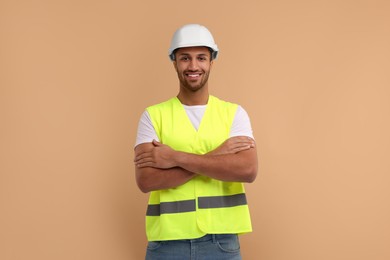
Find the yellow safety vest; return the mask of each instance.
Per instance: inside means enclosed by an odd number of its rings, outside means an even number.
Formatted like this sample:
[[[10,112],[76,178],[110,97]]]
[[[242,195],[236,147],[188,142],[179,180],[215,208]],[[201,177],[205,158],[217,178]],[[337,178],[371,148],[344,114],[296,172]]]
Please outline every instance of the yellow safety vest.
[[[251,222],[243,184],[239,182],[224,182],[200,175],[175,188],[151,192],[146,215],[146,232],[149,241],[154,241],[198,238],[206,234],[218,234],[231,233],[240,234],[252,231]],[[236,104],[229,103],[210,95],[206,109],[198,130],[193,127],[181,102],[175,97],[167,101],[147,108],[155,130],[161,142],[176,150],[197,154],[204,154],[216,148],[229,138],[230,130],[237,108]]]

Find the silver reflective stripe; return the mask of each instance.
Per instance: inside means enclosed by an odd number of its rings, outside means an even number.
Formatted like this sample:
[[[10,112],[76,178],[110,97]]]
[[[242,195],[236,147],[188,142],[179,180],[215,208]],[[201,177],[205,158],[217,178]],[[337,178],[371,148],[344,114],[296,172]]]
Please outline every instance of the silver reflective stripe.
[[[187,200],[172,202],[163,202],[159,204],[152,204],[148,205],[146,216],[159,216],[162,214],[167,214],[178,213],[191,212],[196,210],[196,204],[194,199],[192,200]],[[245,193],[232,195],[224,196],[218,196],[198,197],[198,209],[204,209],[216,208],[231,207],[238,206],[247,204]]]
[[[198,199],[198,207],[201,209],[215,208],[232,207],[236,206],[245,205],[247,204],[245,193],[240,194],[224,196],[220,196],[200,197]]]
[[[177,213],[181,213],[195,211],[196,209],[196,204],[194,199],[190,200],[186,200],[173,202],[162,202],[159,204],[152,204],[148,205],[146,216],[159,216],[162,214]]]

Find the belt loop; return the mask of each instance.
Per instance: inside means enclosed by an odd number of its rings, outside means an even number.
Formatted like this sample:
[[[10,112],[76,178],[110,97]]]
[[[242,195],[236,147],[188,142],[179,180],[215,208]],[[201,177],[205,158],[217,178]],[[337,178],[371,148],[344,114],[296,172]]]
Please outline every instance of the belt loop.
[[[217,243],[216,234],[212,234],[212,240],[215,245]]]

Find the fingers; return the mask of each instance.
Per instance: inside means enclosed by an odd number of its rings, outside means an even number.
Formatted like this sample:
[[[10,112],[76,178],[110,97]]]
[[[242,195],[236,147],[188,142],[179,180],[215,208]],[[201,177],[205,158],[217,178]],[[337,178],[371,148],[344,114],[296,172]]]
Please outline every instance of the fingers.
[[[135,156],[134,160],[134,164],[138,167],[142,167],[151,166],[150,164],[152,164],[154,162],[152,157],[152,153],[150,152],[144,152],[140,154]]]
[[[232,153],[232,154],[236,153],[253,148],[255,147],[255,143],[253,139],[249,137],[245,136],[236,136],[228,139],[222,144],[214,150],[208,153],[211,155],[216,155],[227,154]]]
[[[235,153],[250,149],[255,147],[255,143],[253,139],[245,136],[236,136],[238,137],[233,137],[228,140],[229,141],[228,145],[231,152]]]
[[[144,153],[137,154],[134,159],[134,162],[138,161],[144,158],[151,157],[152,153],[150,152],[142,152]]]
[[[154,139],[153,140],[152,142],[154,146],[161,146],[161,143]]]
[[[251,145],[246,144],[242,144],[244,145],[237,146],[231,149],[232,151],[232,153],[237,153],[241,151],[247,150],[251,148]]]
[[[238,136],[230,138],[229,138],[226,143],[234,149],[241,149],[241,148],[245,147],[244,149],[254,148],[255,146],[255,142],[252,138],[244,136]]]
[[[145,158],[135,161],[135,166],[139,168],[148,167],[153,167],[155,166],[155,162],[149,158]]]
[[[140,147],[136,149],[134,153],[134,156],[135,158],[145,153],[151,152],[153,148],[154,147]]]
[[[154,163],[152,162],[141,162],[143,163],[138,163],[134,165],[138,168],[150,167],[154,167]]]

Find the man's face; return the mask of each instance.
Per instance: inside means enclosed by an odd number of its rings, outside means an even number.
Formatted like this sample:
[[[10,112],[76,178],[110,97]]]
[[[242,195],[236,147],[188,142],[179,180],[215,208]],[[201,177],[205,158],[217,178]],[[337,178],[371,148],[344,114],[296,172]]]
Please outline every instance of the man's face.
[[[200,89],[207,85],[209,75],[212,64],[211,55],[209,49],[206,47],[189,47],[185,48],[181,48],[176,51],[174,65],[177,72],[180,83],[180,87],[190,91],[195,92]]]

